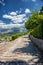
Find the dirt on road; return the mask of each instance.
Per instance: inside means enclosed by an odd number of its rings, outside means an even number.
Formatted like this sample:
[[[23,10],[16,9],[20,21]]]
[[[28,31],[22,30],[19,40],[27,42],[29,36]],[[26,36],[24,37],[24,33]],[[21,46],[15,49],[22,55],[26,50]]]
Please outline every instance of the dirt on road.
[[[18,64],[18,65],[38,65],[41,64],[42,65],[41,63],[43,62],[40,61],[40,51],[33,44],[29,38],[29,36],[27,35],[17,38],[16,40],[10,42],[7,42],[7,43],[0,43],[0,65],[4,63],[4,65],[7,65],[8,64],[9,65],[9,63],[12,63],[13,62],[13,64],[10,65],[17,65]],[[7,64],[5,64],[6,62]],[[2,63],[2,62],[4,62]],[[14,63],[16,63],[14,64]],[[23,63],[23,64],[22,64]]]

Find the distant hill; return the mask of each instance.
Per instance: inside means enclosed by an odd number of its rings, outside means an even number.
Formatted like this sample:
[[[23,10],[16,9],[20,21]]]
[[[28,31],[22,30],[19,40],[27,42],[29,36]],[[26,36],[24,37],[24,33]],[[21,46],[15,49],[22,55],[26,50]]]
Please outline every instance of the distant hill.
[[[11,29],[0,29],[0,34],[15,34],[19,32],[20,31],[19,28],[13,28]]]
[[[22,28],[17,28],[5,29],[0,29],[0,35],[3,34],[14,34],[18,33],[22,32],[20,33],[26,32],[26,31],[25,27],[20,27]]]

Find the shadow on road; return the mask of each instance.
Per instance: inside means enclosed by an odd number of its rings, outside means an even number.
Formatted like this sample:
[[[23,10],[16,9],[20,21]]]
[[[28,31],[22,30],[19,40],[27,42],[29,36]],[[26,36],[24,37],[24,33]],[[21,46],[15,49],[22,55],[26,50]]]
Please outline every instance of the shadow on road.
[[[10,61],[4,62],[0,62],[0,65],[43,65],[43,63],[39,62],[41,61],[34,62],[34,64],[30,64],[32,60],[32,63],[35,58],[34,58],[32,59],[28,62],[26,62],[22,60]]]
[[[28,63],[24,61],[20,60],[15,60],[17,61],[13,61],[5,62],[0,62],[0,65],[28,65]]]
[[[36,58],[32,58],[31,61],[30,59],[28,63],[34,62],[35,64],[33,65],[43,65],[43,60],[41,59],[40,52],[32,43],[31,41],[23,41],[26,43],[30,43],[23,46],[25,47],[15,49],[13,52],[13,53],[17,52],[22,53],[26,53],[28,56],[29,54],[33,56],[38,56]],[[40,59],[36,62],[33,61],[36,59],[38,58]],[[25,37],[23,38],[27,38],[29,37]]]
[[[36,50],[36,46],[35,48],[31,41],[30,40],[29,44],[26,44],[24,47],[15,49],[13,52],[13,53],[18,52],[29,54],[33,56],[37,56],[39,52],[37,48]],[[25,41],[23,42],[27,42],[29,41]]]

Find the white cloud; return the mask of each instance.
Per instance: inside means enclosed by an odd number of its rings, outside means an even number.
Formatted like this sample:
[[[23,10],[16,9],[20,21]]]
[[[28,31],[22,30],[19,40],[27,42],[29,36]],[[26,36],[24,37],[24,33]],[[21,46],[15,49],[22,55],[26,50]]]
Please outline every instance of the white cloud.
[[[8,24],[1,22],[4,24],[0,25],[0,28],[5,29],[9,29],[16,28],[20,28],[21,29],[24,25],[25,21],[27,20],[26,13],[26,12],[23,14],[19,14],[21,13],[21,9],[20,11],[13,12],[7,13],[9,14],[5,14],[4,13],[3,18],[8,19],[9,19],[13,22],[10,22],[10,24]],[[28,11],[28,13],[29,13],[29,12]]]
[[[25,11],[25,13],[30,13],[31,12],[30,9],[27,8]]]
[[[20,14],[22,12],[22,8],[21,8],[15,12],[17,13],[15,14]]]
[[[36,0],[31,0],[34,2],[36,2]]]
[[[19,13],[21,13],[22,12],[22,8],[20,8]]]
[[[5,0],[1,0],[3,1]]]
[[[4,32],[0,31],[1,34],[4,34],[9,33],[14,31],[10,29],[5,31]]]
[[[13,15],[13,13],[15,14],[14,12],[11,12],[8,16],[7,14],[3,15],[3,18],[9,19],[14,22],[13,23],[21,23],[21,22],[25,21],[26,18],[25,17],[26,17],[26,14],[19,14],[20,15],[16,14],[16,16],[15,15]],[[12,14],[12,15],[11,14]],[[13,15],[13,16],[12,16]]]
[[[10,19],[12,19],[14,17],[10,15],[5,15],[7,14],[3,15],[3,18]]]
[[[19,15],[18,15],[12,19],[15,23],[16,20],[16,23],[20,23],[24,21],[26,20],[24,20],[26,15],[25,14],[21,14]]]
[[[15,12],[11,12],[10,15],[17,15],[17,13]]]
[[[2,20],[0,20],[0,25],[4,25],[5,23],[4,24]]]
[[[0,21],[0,31],[1,34],[6,33],[13,32],[13,29],[11,28],[15,28],[19,29],[19,32],[25,32],[26,31],[24,26],[24,22],[23,24],[13,24],[12,22],[9,24],[4,23],[1,19]],[[1,31],[3,29],[5,29],[5,31]]]
[[[4,0],[1,0],[0,3],[1,4],[4,6],[5,6]]]
[[[4,23],[1,19],[0,21],[0,29],[8,29],[15,28],[19,28],[25,24],[14,24],[12,23],[8,24]]]

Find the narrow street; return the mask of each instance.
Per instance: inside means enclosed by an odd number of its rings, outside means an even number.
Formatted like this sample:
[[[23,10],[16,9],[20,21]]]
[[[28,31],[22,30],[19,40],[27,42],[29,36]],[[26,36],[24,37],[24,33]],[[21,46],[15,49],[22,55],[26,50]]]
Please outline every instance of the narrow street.
[[[5,43],[1,44],[3,43],[0,43],[0,65],[43,65],[42,60],[39,58],[41,57],[40,52],[33,44],[29,38],[29,36],[27,35],[20,37],[17,39],[8,43],[3,44]]]

